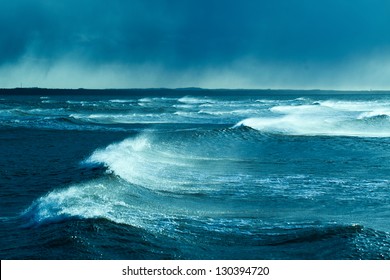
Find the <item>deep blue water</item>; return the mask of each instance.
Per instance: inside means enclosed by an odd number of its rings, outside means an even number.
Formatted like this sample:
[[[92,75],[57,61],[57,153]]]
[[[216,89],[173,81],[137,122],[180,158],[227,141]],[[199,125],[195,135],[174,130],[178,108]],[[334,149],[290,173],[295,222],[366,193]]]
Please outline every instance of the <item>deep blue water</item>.
[[[307,91],[141,90],[103,90],[0,90],[0,259],[390,259],[390,93],[367,93]]]

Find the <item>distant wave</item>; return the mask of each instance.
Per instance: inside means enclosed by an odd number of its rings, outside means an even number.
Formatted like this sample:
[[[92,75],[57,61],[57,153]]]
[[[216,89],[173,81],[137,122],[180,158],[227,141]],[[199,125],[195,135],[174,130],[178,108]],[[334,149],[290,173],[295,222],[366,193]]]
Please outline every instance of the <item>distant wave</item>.
[[[170,118],[168,118],[163,114],[140,114],[136,113],[128,114],[116,114],[104,113],[102,114],[92,114],[88,115],[82,114],[74,114],[70,115],[70,118],[76,119],[82,122],[91,124],[126,124],[147,123],[151,123],[149,124],[158,123],[168,123]]]
[[[204,98],[199,97],[195,97],[185,96],[186,97],[179,98],[178,101],[182,103],[191,104],[198,104],[211,103],[215,103],[218,101],[208,98],[204,97]]]
[[[245,126],[264,132],[291,135],[305,135],[314,136],[318,135],[333,136],[381,137],[390,137],[390,125],[389,112],[382,108],[376,108],[383,105],[377,105],[369,108],[360,102],[344,102],[341,104],[327,101],[320,103],[322,105],[295,105],[275,106],[269,109],[274,115],[266,117],[255,117],[247,118],[237,123],[234,127]]]
[[[390,137],[390,109],[390,101],[386,99],[382,100],[358,100],[354,101],[336,100],[317,100],[308,97],[285,99],[260,99],[256,98],[238,99],[212,98],[205,96],[185,96],[183,97],[159,97],[123,98],[104,100],[62,100],[58,97],[55,99],[43,97],[27,105],[17,101],[5,100],[0,109],[0,123],[14,127],[28,126],[57,129],[89,129],[92,124],[96,130],[101,126],[105,131],[109,125],[114,126],[136,124],[209,124],[245,126],[267,133],[291,135],[310,135],[376,137]],[[60,120],[64,121],[64,125],[58,124]],[[41,103],[48,101],[54,103]]]

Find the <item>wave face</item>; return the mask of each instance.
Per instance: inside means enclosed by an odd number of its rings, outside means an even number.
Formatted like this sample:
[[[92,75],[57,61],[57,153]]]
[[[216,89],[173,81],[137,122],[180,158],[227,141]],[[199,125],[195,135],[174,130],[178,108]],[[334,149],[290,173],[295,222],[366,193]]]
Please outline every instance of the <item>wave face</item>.
[[[299,96],[283,95],[279,96],[245,95],[210,96],[201,90],[197,95],[137,96],[78,97],[56,96],[31,97],[27,100],[6,101],[2,106],[2,140],[10,146],[0,152],[5,155],[15,145],[15,158],[1,157],[0,162],[6,192],[4,205],[20,210],[1,218],[8,230],[3,239],[9,240],[9,231],[13,230],[20,246],[10,248],[5,240],[3,258],[18,258],[147,259],[390,259],[390,227],[388,221],[390,210],[389,180],[390,164],[387,109],[390,99],[387,95],[375,96]],[[12,201],[21,185],[27,189],[18,202]],[[18,157],[26,165],[24,169],[11,169]],[[10,121],[16,114],[21,122],[14,124]],[[24,130],[26,123],[35,124]],[[9,106],[13,101],[17,111]]]

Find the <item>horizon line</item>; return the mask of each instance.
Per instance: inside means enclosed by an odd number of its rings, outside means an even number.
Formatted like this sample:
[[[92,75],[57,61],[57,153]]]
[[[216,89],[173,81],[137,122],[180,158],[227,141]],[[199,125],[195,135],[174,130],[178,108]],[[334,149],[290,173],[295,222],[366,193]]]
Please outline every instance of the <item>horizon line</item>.
[[[191,87],[180,87],[176,88],[162,87],[148,87],[140,88],[142,87],[128,88],[120,88],[122,87],[114,88],[85,88],[81,87],[77,88],[59,88],[37,87],[3,87],[5,88],[0,88],[0,90],[83,90],[90,91],[97,90],[95,91],[114,90],[119,90],[117,91],[126,90],[191,90],[195,91],[197,90],[220,91],[224,90],[229,91],[235,91],[239,90],[244,91],[327,91],[350,92],[386,92],[390,91],[390,89],[335,89],[313,88],[306,89],[300,88],[213,88]]]

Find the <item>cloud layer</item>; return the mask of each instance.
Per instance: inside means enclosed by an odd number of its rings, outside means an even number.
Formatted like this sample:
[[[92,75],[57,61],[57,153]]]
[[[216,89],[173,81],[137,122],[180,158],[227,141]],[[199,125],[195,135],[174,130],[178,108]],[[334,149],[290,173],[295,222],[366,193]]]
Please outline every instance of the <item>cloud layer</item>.
[[[359,0],[355,1],[337,0],[318,1],[300,0],[253,1],[213,0],[202,1],[154,0],[111,0],[71,0],[65,1],[31,0],[7,1],[0,0],[0,87],[30,86],[75,88],[80,87],[98,88],[149,87],[176,87],[195,86],[217,88],[332,88],[350,89],[390,88],[390,2],[383,0]]]

